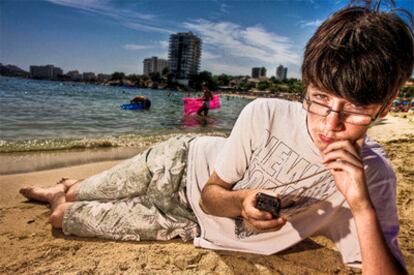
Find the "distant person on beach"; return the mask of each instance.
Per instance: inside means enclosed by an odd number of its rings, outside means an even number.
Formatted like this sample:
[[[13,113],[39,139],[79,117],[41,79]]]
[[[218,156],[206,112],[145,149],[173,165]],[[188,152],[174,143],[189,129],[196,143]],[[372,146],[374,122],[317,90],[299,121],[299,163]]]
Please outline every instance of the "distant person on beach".
[[[52,211],[50,222],[54,228],[61,228],[64,234],[120,240],[169,240],[179,236],[185,241],[193,239],[194,246],[212,249],[238,251],[269,255],[284,250],[311,236],[324,235],[335,243],[346,265],[362,268],[363,274],[405,274],[403,258],[398,246],[399,223],[396,205],[396,177],[382,147],[366,135],[367,129],[377,119],[386,116],[403,83],[410,77],[414,64],[414,45],[412,28],[394,13],[380,11],[370,0],[364,6],[353,5],[338,11],[322,23],[306,45],[302,67],[302,78],[306,92],[302,103],[276,99],[257,99],[248,104],[240,114],[228,138],[179,136],[153,146],[142,153],[101,173],[83,180],[64,179],[51,188],[28,187],[19,190],[27,198],[50,203]],[[259,191],[280,198],[281,212],[277,213],[275,205],[267,211],[259,210],[258,197]]]
[[[203,97],[202,95],[203,104],[197,112],[198,115],[202,115],[207,116],[210,108],[210,100],[214,99],[213,98],[213,96],[207,85],[207,83],[203,83],[202,86]]]
[[[150,109],[151,105],[151,102],[148,97],[144,96],[137,96],[130,100],[130,104],[140,104],[144,106],[144,109]]]

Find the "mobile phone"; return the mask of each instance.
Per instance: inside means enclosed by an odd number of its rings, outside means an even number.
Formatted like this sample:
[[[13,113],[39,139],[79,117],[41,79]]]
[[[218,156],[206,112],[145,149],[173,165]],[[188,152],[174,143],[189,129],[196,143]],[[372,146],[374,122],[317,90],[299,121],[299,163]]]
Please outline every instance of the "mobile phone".
[[[273,218],[277,218],[279,215],[281,207],[281,204],[280,199],[274,196],[269,195],[265,193],[260,192],[256,194],[256,203],[255,207],[260,210],[266,211],[271,213],[273,217]]]

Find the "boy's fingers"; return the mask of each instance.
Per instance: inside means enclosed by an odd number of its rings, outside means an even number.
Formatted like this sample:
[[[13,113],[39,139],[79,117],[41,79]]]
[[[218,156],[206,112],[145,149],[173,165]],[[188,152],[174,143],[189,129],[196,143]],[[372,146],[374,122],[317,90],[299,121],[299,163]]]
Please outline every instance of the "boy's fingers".
[[[248,222],[254,226],[256,228],[260,230],[279,229],[286,223],[286,220],[283,218],[275,218],[277,219],[265,220],[261,220],[249,219]]]
[[[336,150],[338,151],[334,151],[330,152],[323,157],[323,163],[333,162],[334,161],[338,161],[347,162],[353,165],[358,167],[363,168],[363,165],[360,159],[355,157],[353,154],[343,150]]]
[[[244,211],[242,211],[242,215],[246,218],[252,219],[263,220],[268,220],[272,218],[272,214],[265,211],[262,211],[254,207],[249,207]]]
[[[342,140],[344,141],[340,141],[332,143],[327,146],[323,152],[323,154],[327,154],[330,152],[339,150],[343,150],[347,151],[351,154],[355,156],[355,158],[359,159],[360,158],[358,148],[348,140]]]

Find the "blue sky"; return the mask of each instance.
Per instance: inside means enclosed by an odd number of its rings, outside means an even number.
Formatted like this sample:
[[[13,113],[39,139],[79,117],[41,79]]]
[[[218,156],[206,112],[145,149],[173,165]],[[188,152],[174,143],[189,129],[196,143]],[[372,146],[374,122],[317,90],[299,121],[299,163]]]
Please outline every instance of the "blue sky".
[[[280,63],[289,68],[288,77],[300,77],[299,71],[305,44],[320,23],[336,10],[346,5],[348,0],[316,0],[240,1],[162,0],[125,0],[121,1],[99,0],[0,0],[0,61],[4,64],[15,64],[26,70],[32,65],[52,64],[61,67],[65,72],[76,69],[82,72],[111,73],[118,71],[142,74],[142,59],[153,56],[167,59],[169,34],[177,32],[191,31],[202,38],[203,42],[201,69],[210,71],[214,74],[248,75],[254,66],[263,66],[267,68],[267,77],[274,75],[276,68]],[[397,5],[414,13],[414,0],[397,0]]]

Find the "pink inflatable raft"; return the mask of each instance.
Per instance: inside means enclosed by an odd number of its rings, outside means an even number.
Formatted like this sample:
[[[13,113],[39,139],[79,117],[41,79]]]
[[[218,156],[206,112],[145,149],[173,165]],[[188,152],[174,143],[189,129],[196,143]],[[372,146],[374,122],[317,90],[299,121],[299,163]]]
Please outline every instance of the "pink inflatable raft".
[[[184,114],[187,115],[194,113],[196,113],[201,107],[203,103],[204,102],[202,98],[184,98]],[[220,108],[220,100],[219,95],[214,95],[212,100],[210,100],[210,109],[216,109]]]

